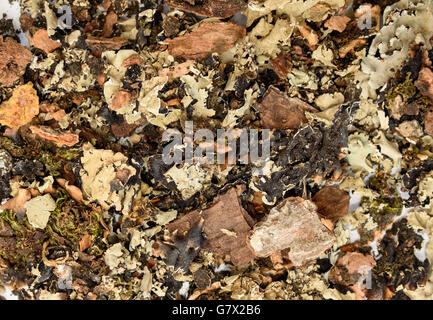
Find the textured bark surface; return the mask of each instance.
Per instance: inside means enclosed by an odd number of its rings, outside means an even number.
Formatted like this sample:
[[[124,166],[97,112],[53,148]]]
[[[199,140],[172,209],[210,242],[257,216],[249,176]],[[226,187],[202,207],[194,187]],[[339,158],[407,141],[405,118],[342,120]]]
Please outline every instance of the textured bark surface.
[[[313,107],[297,98],[288,98],[286,95],[275,88],[269,88],[261,102],[256,104],[255,107],[260,113],[262,127],[269,129],[298,129],[302,124],[307,122],[307,118],[305,116],[305,111],[313,112],[317,111]]]
[[[196,211],[191,212],[167,226],[168,229],[171,233],[177,231],[177,236],[185,236],[189,231],[193,227],[203,218],[204,219],[203,232],[207,239],[207,243],[204,248],[208,248],[215,253],[223,257],[229,255],[234,265],[242,265],[247,263],[255,257],[247,245],[246,239],[249,232],[254,221],[242,207],[238,195],[239,189],[232,188],[226,193],[221,195],[214,201],[214,205],[202,212]]]
[[[24,85],[16,87],[14,90],[11,98],[0,105],[0,123],[11,128],[18,128],[32,121],[33,117],[39,113],[39,99],[36,91],[33,86],[30,82]]]
[[[322,224],[316,211],[316,207],[311,201],[300,198],[288,198],[272,209],[267,217],[256,225],[249,239],[250,244],[256,255],[260,257],[266,257],[278,251],[285,249],[290,248],[289,257],[295,266],[300,266],[316,258],[323,252],[330,248],[335,240],[334,235]]]
[[[334,222],[343,217],[347,214],[349,209],[350,197],[348,193],[336,187],[328,186],[323,188],[313,196],[312,201],[317,205],[319,215],[324,218],[328,219]]]
[[[246,33],[245,28],[230,22],[204,22],[195,30],[187,34],[171,40],[166,40],[165,43],[168,44],[168,50],[171,55],[188,59],[200,59],[205,57],[214,52],[220,54],[233,47],[236,41],[244,37]]]
[[[58,48],[62,45],[60,41],[55,41],[49,38],[47,30],[41,29],[35,33],[33,37],[30,41],[30,45],[40,49],[44,51],[46,55],[47,54]]]
[[[4,40],[0,36],[0,86],[7,87],[12,86],[20,77],[24,72],[26,67],[32,59],[32,55],[30,51],[11,38]]]
[[[231,16],[246,9],[247,5],[246,1],[240,0],[211,0],[197,1],[198,3],[196,5],[195,1],[173,0],[169,0],[164,3],[174,8],[193,13],[198,15],[211,17],[226,18]]]

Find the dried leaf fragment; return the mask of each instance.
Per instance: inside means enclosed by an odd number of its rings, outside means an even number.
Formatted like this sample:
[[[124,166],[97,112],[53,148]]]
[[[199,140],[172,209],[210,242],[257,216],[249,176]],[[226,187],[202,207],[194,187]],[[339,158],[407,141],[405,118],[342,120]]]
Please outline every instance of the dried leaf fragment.
[[[15,88],[10,99],[4,102],[0,106],[0,123],[11,128],[18,128],[32,121],[33,117],[39,113],[39,99],[33,86],[31,82],[28,82],[27,84],[19,86]]]
[[[166,40],[165,42],[168,46],[168,50],[171,55],[188,59],[200,59],[205,57],[214,52],[221,54],[231,48],[241,38],[245,37],[246,29],[234,23],[228,22],[203,22],[198,28],[187,34],[170,40]]]

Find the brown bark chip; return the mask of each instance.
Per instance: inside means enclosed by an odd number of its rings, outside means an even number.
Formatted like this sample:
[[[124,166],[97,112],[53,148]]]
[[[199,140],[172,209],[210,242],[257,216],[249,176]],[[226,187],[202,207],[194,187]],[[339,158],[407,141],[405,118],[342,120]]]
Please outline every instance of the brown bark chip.
[[[73,146],[79,142],[79,138],[77,134],[75,134],[68,132],[60,132],[53,129],[49,127],[43,126],[30,126],[30,131],[40,138],[54,143],[57,147],[68,146],[70,147]]]
[[[328,186],[323,188],[313,196],[312,200],[318,208],[318,212],[321,217],[331,220],[335,222],[340,218],[344,217],[347,213],[349,208],[350,197],[348,193],[336,187]]]
[[[197,4],[193,5],[183,0],[167,0],[165,3],[170,6],[177,9],[203,16],[222,18],[227,18],[237,13],[242,11],[247,8],[247,3],[242,0],[207,0],[201,1]]]
[[[432,136],[433,136],[433,112],[428,112],[426,116],[425,117],[424,132],[429,135]]]
[[[178,57],[182,57],[186,59],[200,59],[205,57],[214,52],[220,54],[231,48],[240,39],[244,37],[246,33],[246,29],[236,24],[229,22],[203,22],[198,28],[187,34],[165,42],[168,46],[168,50],[171,55]]]
[[[213,252],[221,256],[230,255],[231,261],[234,265],[243,265],[254,259],[254,255],[248,247],[246,240],[249,232],[253,223],[252,219],[242,207],[236,189],[232,188],[224,194],[218,196],[213,205],[201,213],[198,211],[192,211],[183,217],[168,225],[167,227],[170,232],[177,231],[177,236],[185,236],[191,228],[199,222],[202,217],[204,219],[203,232],[208,241],[205,247],[209,249]]]
[[[302,124],[307,122],[307,118],[305,116],[305,111],[313,112],[317,111],[313,107],[297,98],[289,98],[283,93],[271,86],[267,91],[261,103],[257,103],[255,107],[260,113],[262,127],[268,129],[298,129]]]
[[[428,68],[423,68],[419,73],[418,80],[415,81],[415,85],[420,91],[422,95],[427,97],[433,100],[433,72]]]
[[[126,45],[128,41],[122,37],[105,38],[103,37],[88,36],[86,40],[85,41],[86,43],[89,47],[90,48],[94,50],[104,51],[109,50],[119,50],[122,46]]]
[[[60,47],[61,47],[61,42],[57,41],[55,41],[49,38],[47,30],[43,29],[39,29],[34,35],[32,39],[30,41],[30,45],[37,48],[42,50],[43,51],[47,54]]]
[[[4,42],[2,37],[0,35],[0,86],[5,87],[9,87],[13,85],[24,73],[27,65],[31,62],[32,58],[32,53],[26,48],[22,46],[17,42],[11,38],[7,38]]]
[[[351,20],[349,17],[345,16],[333,16],[323,25],[327,28],[338,31],[338,32],[342,32],[346,29],[347,23]]]

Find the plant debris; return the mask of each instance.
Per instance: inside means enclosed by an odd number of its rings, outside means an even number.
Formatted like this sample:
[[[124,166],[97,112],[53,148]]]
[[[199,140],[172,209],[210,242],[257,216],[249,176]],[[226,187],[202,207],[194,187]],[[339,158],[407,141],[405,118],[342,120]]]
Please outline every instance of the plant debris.
[[[61,1],[19,0],[20,16],[0,20],[0,298],[79,300],[208,300],[239,299],[366,300],[433,299],[433,43],[433,2],[426,0],[375,1],[311,0],[286,1],[264,0],[175,0],[155,1],[133,0],[65,0]]]

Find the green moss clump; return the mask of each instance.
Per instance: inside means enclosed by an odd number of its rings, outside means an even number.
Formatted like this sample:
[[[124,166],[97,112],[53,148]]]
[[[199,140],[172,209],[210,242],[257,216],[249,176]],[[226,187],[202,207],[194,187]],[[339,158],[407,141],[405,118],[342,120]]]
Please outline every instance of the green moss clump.
[[[408,71],[405,81],[393,87],[387,92],[385,97],[387,102],[387,107],[390,109],[394,100],[398,95],[402,96],[404,102],[405,101],[406,101],[415,95],[417,90],[411,78],[411,73],[409,72]]]
[[[59,150],[54,154],[46,150],[41,153],[39,159],[45,166],[52,176],[59,176],[61,173],[66,162],[66,161],[70,161],[75,159],[79,157],[79,151],[74,149],[69,150]]]
[[[399,197],[380,197],[371,201],[367,198],[363,197],[361,201],[361,205],[365,205],[368,209],[370,214],[381,230],[384,230],[388,224],[392,223],[394,217],[400,214],[402,210],[403,206],[403,200]]]

